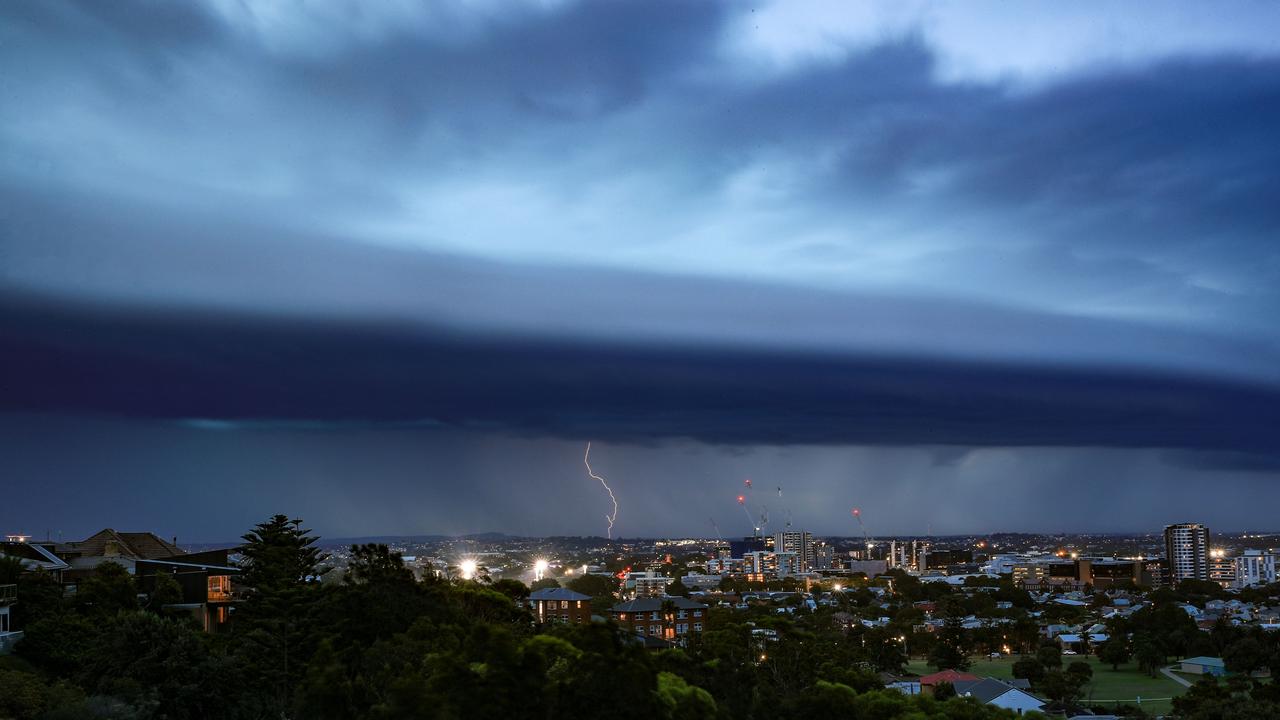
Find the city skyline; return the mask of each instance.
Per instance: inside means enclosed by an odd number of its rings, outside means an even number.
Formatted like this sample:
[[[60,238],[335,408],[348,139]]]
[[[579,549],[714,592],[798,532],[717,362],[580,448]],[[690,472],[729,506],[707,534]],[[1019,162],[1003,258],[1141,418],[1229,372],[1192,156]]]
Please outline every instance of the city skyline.
[[[15,3],[0,7],[0,66],[9,67],[0,112],[0,266],[0,472],[19,489],[0,504],[0,530],[78,535],[109,525],[231,539],[269,510],[300,516],[324,536],[502,531],[525,535],[604,535],[611,500],[581,464],[584,447],[618,499],[616,535],[660,537],[746,524],[734,498],[749,477],[815,533],[859,534],[848,509],[864,507],[871,534],[1148,530],[1187,518],[1224,530],[1265,529],[1272,514],[1265,499],[1280,474],[1280,205],[1280,37],[1277,5],[1242,3],[1247,22],[1192,3],[1013,10],[1000,3],[887,3],[840,9],[802,3],[331,4],[254,13],[240,4],[213,0],[156,7],[143,3]]]

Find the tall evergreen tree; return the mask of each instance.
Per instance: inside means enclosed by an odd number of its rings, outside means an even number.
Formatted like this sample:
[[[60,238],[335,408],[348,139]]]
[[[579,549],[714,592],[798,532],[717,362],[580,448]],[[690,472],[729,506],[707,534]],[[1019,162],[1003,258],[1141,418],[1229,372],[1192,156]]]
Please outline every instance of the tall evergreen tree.
[[[242,537],[246,544],[240,550],[245,559],[245,570],[241,578],[243,583],[256,591],[267,592],[274,589],[293,586],[312,578],[318,578],[329,569],[320,567],[327,557],[314,545],[318,538],[309,534],[310,530],[302,528],[301,519],[290,519],[281,513],[264,522],[256,525],[254,529]]]

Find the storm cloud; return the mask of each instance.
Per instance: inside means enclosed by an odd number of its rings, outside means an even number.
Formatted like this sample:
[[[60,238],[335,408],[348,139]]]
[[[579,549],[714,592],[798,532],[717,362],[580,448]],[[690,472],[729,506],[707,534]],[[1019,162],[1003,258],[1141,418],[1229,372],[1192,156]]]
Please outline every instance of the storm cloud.
[[[1052,466],[1109,467],[1149,489],[1174,467],[1180,478],[1272,478],[1280,461],[1280,143],[1280,45],[1276,5],[1247,4],[1231,19],[1186,3],[1151,9],[1116,2],[1083,14],[1044,4],[1035,14],[998,4],[896,3],[840,10],[793,3],[351,3],[250,5],[219,1],[177,3],[8,3],[0,8],[0,400],[13,450],[19,425],[81,441],[100,422],[108,435],[271,437],[409,435],[468,438],[472,446],[561,448],[592,437],[667,472],[694,446],[717,458],[804,451],[795,467],[819,468],[831,453],[904,453],[930,477],[962,477],[974,452],[1015,453],[1022,480],[1043,485],[1028,457],[1053,457]],[[116,458],[101,471],[119,477],[132,462]],[[354,440],[351,451],[399,478]],[[27,455],[25,472],[55,471]],[[1009,488],[1012,473],[986,467]],[[62,481],[87,483],[84,467]]]

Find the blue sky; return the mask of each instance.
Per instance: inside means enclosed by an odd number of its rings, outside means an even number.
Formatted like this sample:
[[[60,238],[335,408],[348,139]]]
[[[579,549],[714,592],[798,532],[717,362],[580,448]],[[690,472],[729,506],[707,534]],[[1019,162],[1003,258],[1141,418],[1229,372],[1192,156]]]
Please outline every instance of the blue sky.
[[[358,484],[356,467],[377,467],[388,486],[425,493],[423,514],[401,519],[370,498],[354,513],[324,512],[323,532],[429,531],[456,521],[458,479],[504,498],[508,473],[419,450],[461,447],[533,473],[562,508],[584,497],[573,448],[594,437],[624,461],[613,470],[660,497],[690,487],[699,500],[686,510],[623,515],[622,532],[674,532],[719,510],[749,456],[789,477],[821,532],[845,529],[824,507],[882,503],[887,532],[917,531],[921,519],[899,499],[941,484],[971,497],[973,515],[928,522],[966,531],[999,522],[978,512],[997,488],[1027,498],[1018,529],[1060,519],[1037,498],[1075,468],[1082,493],[1124,482],[1147,494],[1211,481],[1248,495],[1276,476],[1280,197],[1280,8],[1270,3],[1067,6],[1059,3],[343,3],[227,3],[13,3],[1,8],[0,292],[6,300],[1,340],[16,368],[0,406],[6,427],[95,453],[94,473],[22,447],[21,472],[75,489],[103,474],[123,487],[120,513],[139,526],[155,521],[128,502],[157,482],[204,536],[222,536],[304,494],[261,490],[312,483],[324,498]],[[138,436],[172,443],[205,472],[263,477],[225,499],[235,519],[201,518],[176,459],[153,444],[102,440]],[[1171,499],[1065,521],[1063,527],[1126,529],[1186,519]],[[91,526],[101,508],[55,511],[38,493],[0,513],[0,524]],[[600,532],[595,510],[546,514],[523,532]],[[499,529],[528,519],[524,503],[496,501],[459,531]],[[1236,528],[1266,520],[1264,511],[1225,502],[1204,520]],[[298,477],[318,445],[350,448],[320,479]],[[724,458],[719,471],[682,472],[689,452]],[[370,433],[404,451],[394,468],[371,450]],[[231,462],[220,443],[256,448]]]

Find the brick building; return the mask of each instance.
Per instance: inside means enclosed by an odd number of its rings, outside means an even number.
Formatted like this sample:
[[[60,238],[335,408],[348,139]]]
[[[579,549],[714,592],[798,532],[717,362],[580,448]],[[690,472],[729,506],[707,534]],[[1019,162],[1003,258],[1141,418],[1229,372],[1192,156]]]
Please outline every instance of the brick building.
[[[657,597],[653,598],[640,598],[614,606],[609,612],[617,622],[637,635],[653,637],[682,644],[689,635],[701,634],[705,626],[707,606],[683,597]]]
[[[584,624],[590,621],[591,614],[590,597],[566,588],[544,588],[531,593],[529,600],[536,619],[540,623],[560,622],[570,624]]]

